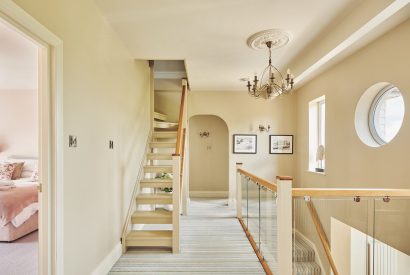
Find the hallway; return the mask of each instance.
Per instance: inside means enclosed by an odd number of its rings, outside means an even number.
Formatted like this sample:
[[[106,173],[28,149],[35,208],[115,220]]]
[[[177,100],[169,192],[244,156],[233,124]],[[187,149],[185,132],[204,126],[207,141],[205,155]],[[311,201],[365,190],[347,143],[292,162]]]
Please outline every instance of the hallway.
[[[265,273],[241,227],[235,216],[234,208],[231,208],[225,205],[226,200],[216,200],[192,199],[188,216],[182,216],[181,221],[181,254],[172,254],[168,252],[129,252],[121,257],[111,270],[110,275],[137,274],[165,274],[170,275],[175,274],[188,274],[192,275],[199,274],[211,274],[215,275],[220,274],[243,274],[256,275]]]

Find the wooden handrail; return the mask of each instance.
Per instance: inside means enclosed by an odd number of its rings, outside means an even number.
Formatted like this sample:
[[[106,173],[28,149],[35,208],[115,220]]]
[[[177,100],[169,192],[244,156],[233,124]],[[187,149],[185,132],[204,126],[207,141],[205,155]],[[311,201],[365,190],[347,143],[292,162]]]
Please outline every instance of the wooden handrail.
[[[186,93],[187,87],[187,82],[185,79],[183,80],[182,89],[181,100],[180,107],[178,123],[178,127],[177,138],[176,149],[175,154],[180,154],[181,143],[181,139],[183,123],[184,112],[185,100]]]
[[[332,256],[328,239],[321,223],[316,210],[312,201],[307,201],[306,203],[315,226],[316,230],[318,234],[323,247],[329,263],[334,275],[338,275],[339,274],[337,270],[336,265]]]
[[[272,183],[253,174],[249,172],[242,169],[237,169],[238,173],[239,173],[250,178],[253,182],[261,185],[274,192],[278,191],[277,190],[277,184],[276,184],[272,182]]]
[[[182,187],[183,183],[182,178],[183,180],[184,164],[185,151],[186,135],[186,128],[183,129],[182,146],[181,160],[180,177],[180,187],[181,197],[182,195]]]
[[[410,197],[410,189],[368,189],[346,188],[340,188],[342,189],[334,188],[293,188],[292,193],[292,197],[303,197],[307,196],[314,197],[356,197],[354,196],[363,197]]]

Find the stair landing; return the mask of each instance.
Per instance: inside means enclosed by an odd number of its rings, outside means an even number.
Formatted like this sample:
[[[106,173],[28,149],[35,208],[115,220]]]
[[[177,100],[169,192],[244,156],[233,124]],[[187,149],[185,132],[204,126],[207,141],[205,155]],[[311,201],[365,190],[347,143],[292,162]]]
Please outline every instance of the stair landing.
[[[169,252],[155,252],[129,251],[120,258],[114,266],[109,274],[113,275],[134,274],[165,274],[169,275],[184,274],[218,275],[227,274],[236,274],[261,275],[265,273],[250,244],[241,226],[235,216],[235,209],[226,206],[226,200],[210,200],[196,199],[191,201],[189,212],[189,216],[181,216],[181,253],[177,254],[173,254]]]

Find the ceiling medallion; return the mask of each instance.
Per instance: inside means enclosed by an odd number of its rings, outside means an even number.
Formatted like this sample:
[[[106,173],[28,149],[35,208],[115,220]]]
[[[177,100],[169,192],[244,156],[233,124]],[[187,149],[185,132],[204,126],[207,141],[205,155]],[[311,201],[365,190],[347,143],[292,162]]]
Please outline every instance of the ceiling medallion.
[[[269,57],[268,66],[263,71],[259,80],[256,74],[252,82],[248,79],[247,86],[249,95],[258,98],[271,99],[279,96],[288,94],[293,89],[294,81],[294,77],[288,68],[286,75],[283,75],[272,63],[272,49],[277,49],[287,44],[291,38],[290,33],[282,30],[274,29],[256,33],[248,39],[248,46],[254,49],[260,49],[267,47],[269,51]]]
[[[266,42],[270,41],[271,43],[272,41],[272,49],[277,49],[286,45],[291,41],[292,37],[291,33],[287,31],[279,29],[271,29],[269,30],[265,30],[254,34],[248,38],[247,43],[248,46],[253,49],[264,49],[266,46]]]

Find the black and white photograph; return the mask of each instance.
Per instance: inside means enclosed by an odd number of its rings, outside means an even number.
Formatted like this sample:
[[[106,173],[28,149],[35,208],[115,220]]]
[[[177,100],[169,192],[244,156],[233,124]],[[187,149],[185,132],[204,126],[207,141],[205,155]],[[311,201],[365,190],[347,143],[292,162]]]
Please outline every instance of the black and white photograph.
[[[270,149],[270,154],[293,154],[293,135],[270,135],[270,143],[269,141]]]
[[[233,136],[233,153],[236,154],[256,154],[257,152],[257,137],[256,135],[244,134],[236,134],[234,135]]]

